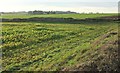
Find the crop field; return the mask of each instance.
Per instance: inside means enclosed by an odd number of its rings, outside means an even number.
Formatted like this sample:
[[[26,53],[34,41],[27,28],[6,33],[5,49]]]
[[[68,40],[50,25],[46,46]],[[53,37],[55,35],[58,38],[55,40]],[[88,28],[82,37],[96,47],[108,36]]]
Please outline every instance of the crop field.
[[[110,21],[112,22],[105,22],[93,23],[85,24],[87,23],[77,24],[57,23],[47,23],[27,22],[3,22],[2,25],[2,46],[1,44],[2,52],[2,70],[5,71],[12,71],[16,70],[21,71],[49,71],[64,70],[62,71],[69,70],[85,70],[81,68],[88,67],[85,69],[90,70],[103,70],[107,69],[114,70],[117,66],[116,61],[111,60],[111,58],[115,58],[117,53],[116,54],[117,46],[116,42],[118,39],[118,23],[114,22]],[[80,16],[76,15],[76,18],[83,18],[87,16],[87,15],[83,17],[84,16],[78,17]],[[9,17],[5,16],[5,18],[12,18],[11,16]],[[106,66],[107,66],[112,68],[106,68]],[[45,15],[39,15],[40,17]],[[48,17],[47,14],[46,17]],[[68,17],[70,17],[69,14]],[[29,16],[24,16],[27,17]],[[94,69],[89,69],[92,68]]]
[[[38,14],[40,15],[35,14],[31,15],[32,14],[2,14],[2,18],[10,18],[8,19],[17,18],[28,18],[37,17],[41,17],[48,18],[46,17],[60,18],[72,18],[79,19],[92,18],[96,18],[101,17],[105,16],[103,17],[108,16],[116,16],[119,14],[113,13],[108,13],[104,14],[40,14],[42,15]]]

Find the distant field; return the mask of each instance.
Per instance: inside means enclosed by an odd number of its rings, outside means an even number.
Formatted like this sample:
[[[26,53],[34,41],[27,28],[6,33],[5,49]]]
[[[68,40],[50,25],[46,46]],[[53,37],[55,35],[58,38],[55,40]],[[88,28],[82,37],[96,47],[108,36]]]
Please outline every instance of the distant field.
[[[94,18],[106,16],[116,16],[118,15],[114,13],[108,14],[110,13],[106,14],[46,14],[42,15],[44,14],[40,15],[36,15],[24,14],[2,14],[2,18],[10,18],[8,19],[17,18],[26,18],[39,17],[47,17],[60,18],[70,18],[81,19],[90,18]]]
[[[40,71],[47,70],[45,71],[54,70],[64,70],[68,69],[72,70],[77,69],[79,70],[80,68],[88,65],[87,70],[93,68],[93,70],[98,69],[98,70],[102,70],[107,69],[103,67],[105,66],[112,67],[111,70],[112,70],[117,67],[116,62],[117,61],[112,61],[111,58],[116,58],[114,57],[113,57],[117,49],[116,46],[115,41],[117,41],[117,36],[118,31],[117,27],[118,27],[117,23],[113,22],[104,22],[98,23],[92,24],[94,23],[84,24],[62,24],[42,23],[24,23],[20,22],[16,23],[8,22],[10,23],[5,22],[1,25],[3,25],[2,30],[2,43],[3,41],[2,47],[2,51],[3,57],[2,62],[3,70],[14,71],[14,70],[29,71]],[[109,53],[111,56],[110,60],[109,58]],[[39,16],[41,15],[36,15]]]

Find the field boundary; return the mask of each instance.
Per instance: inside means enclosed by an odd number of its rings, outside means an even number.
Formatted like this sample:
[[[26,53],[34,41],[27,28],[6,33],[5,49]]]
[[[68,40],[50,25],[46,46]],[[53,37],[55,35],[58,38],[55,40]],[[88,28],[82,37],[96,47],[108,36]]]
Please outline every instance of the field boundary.
[[[58,22],[71,23],[75,23],[88,22],[98,22],[111,21],[118,21],[118,16],[109,16],[107,17],[93,18],[80,19],[68,18],[54,18],[50,17],[46,18],[41,17],[43,18],[39,17],[27,18],[18,18],[8,19],[2,18],[2,22]]]

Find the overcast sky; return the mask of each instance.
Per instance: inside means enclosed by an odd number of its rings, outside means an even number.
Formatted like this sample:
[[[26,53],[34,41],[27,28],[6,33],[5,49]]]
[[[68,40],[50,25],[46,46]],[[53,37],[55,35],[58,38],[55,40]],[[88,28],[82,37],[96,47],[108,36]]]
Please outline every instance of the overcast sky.
[[[24,11],[37,10],[52,11],[52,10],[55,11],[70,11],[81,12],[79,13],[84,12],[95,12],[110,13],[117,13],[118,9],[118,1],[120,0],[99,0],[101,1],[97,0],[0,0],[0,12],[4,12],[19,11]]]

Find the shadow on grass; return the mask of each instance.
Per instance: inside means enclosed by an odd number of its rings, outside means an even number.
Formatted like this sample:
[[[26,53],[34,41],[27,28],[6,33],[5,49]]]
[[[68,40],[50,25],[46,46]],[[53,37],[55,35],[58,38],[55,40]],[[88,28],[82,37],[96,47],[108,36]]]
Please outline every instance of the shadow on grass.
[[[2,22],[36,22],[41,23],[39,22],[46,23],[61,23],[65,24],[63,23],[68,24],[97,24],[98,22],[98,24],[102,23],[111,22],[118,22],[119,21],[117,16],[115,17],[109,17],[95,18],[91,18],[81,19],[67,18],[49,18],[51,17],[47,18],[37,18],[39,17],[29,18],[21,19],[21,18],[7,19],[2,19]]]

